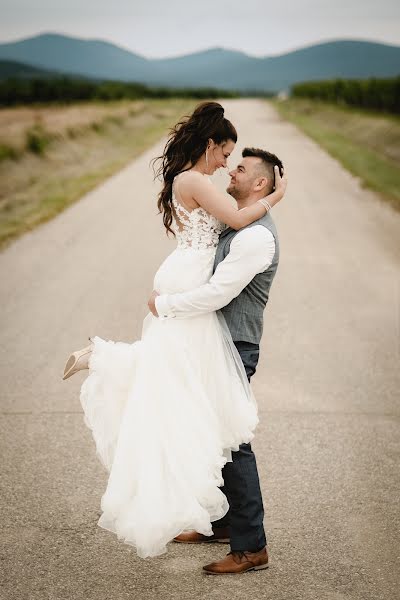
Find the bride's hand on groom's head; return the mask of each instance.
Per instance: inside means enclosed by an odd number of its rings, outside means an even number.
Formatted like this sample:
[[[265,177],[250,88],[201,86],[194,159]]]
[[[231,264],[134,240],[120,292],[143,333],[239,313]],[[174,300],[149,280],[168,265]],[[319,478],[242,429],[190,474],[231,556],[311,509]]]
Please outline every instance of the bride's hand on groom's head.
[[[157,291],[153,290],[153,291],[149,299],[148,304],[149,309],[152,314],[157,317],[159,316],[156,308],[155,301],[156,297],[160,295]]]
[[[283,198],[284,195],[286,191],[287,185],[287,177],[286,170],[283,170],[283,173],[281,177],[280,170],[277,164],[274,167],[275,183],[274,193],[278,196],[277,202],[278,201]]]

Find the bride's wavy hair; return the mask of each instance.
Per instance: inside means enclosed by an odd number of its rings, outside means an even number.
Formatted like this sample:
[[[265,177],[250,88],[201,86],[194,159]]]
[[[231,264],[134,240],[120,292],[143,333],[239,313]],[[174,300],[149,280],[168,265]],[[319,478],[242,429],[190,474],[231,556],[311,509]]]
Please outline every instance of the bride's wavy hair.
[[[217,145],[230,140],[236,143],[237,139],[237,131],[231,122],[224,117],[224,109],[218,102],[201,102],[190,116],[185,116],[172,128],[162,155],[152,160],[155,176],[163,179],[164,185],[159,195],[157,204],[159,212],[163,214],[163,221],[166,231],[175,235],[171,228],[172,220],[172,187],[174,176],[192,167],[185,168],[188,163],[193,166],[206,150],[210,137]],[[160,167],[155,171],[155,165],[159,161]]]

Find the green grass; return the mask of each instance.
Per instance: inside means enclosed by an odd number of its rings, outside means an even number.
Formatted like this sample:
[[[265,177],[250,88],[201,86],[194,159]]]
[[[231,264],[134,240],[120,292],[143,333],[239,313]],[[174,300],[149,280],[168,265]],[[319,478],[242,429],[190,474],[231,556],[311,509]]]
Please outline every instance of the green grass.
[[[297,126],[344,166],[349,171],[360,179],[362,185],[376,192],[384,199],[390,202],[396,209],[400,211],[400,118],[393,116],[366,112],[351,108],[340,107],[316,101],[299,99],[290,99],[285,101],[275,101],[274,104],[282,117]]]
[[[49,144],[52,138],[44,129],[41,125],[36,125],[28,130],[26,134],[26,149],[36,154],[41,155],[45,153],[46,148]]]
[[[20,152],[12,146],[8,144],[0,143],[0,162],[3,160],[12,159],[16,159],[20,156]]]
[[[171,100],[147,100],[142,110],[132,109],[125,118],[109,116],[101,121],[81,128],[70,126],[63,137],[46,135],[46,130],[30,130],[29,142],[24,153],[16,159],[6,146],[2,148],[3,159],[0,164],[0,248],[4,248],[8,243],[23,233],[52,218],[134,159],[168,132],[178,119],[192,111],[198,101],[185,99]]]

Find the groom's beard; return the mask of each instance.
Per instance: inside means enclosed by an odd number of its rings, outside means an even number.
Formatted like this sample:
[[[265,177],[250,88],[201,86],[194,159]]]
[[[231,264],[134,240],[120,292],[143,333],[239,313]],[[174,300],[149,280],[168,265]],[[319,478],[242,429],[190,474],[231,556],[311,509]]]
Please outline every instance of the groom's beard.
[[[236,201],[238,203],[247,197],[247,195],[242,193],[234,187],[234,184],[231,188],[231,186],[228,186],[227,190],[226,190],[228,194],[232,196]]]
[[[232,184],[228,186],[226,190],[229,195],[230,195],[237,201],[241,196],[240,192],[235,188],[234,184]]]

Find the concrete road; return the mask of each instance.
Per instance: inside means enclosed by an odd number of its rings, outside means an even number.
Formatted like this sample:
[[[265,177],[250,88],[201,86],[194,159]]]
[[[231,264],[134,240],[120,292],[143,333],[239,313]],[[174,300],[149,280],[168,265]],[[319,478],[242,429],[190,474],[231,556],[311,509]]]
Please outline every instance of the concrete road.
[[[0,255],[1,287],[1,531],[2,599],[7,600],[82,600],[225,599],[270,598],[276,600],[391,600],[398,597],[399,513],[399,310],[400,216],[364,189],[330,157],[291,125],[281,121],[273,109],[259,100],[224,101],[228,115],[238,127],[239,143],[230,165],[235,164],[244,145],[262,146],[278,154],[287,166],[290,182],[286,199],[274,211],[282,248],[281,261],[267,310],[261,360],[253,385],[260,406],[261,420],[254,443],[265,502],[265,523],[271,558],[270,570],[215,578],[202,575],[201,566],[228,553],[227,545],[185,546],[171,543],[168,553],[155,559],[140,560],[130,548],[96,525],[107,475],[97,458],[90,432],[84,424],[78,396],[84,372],[62,382],[61,377],[68,352],[86,345],[89,334],[117,340],[132,341],[139,337],[155,269],[175,244],[166,238],[155,205],[158,185],[154,183],[148,161],[162,149],[162,142],[49,223],[22,237]],[[228,183],[224,174],[214,178],[222,188]]]

